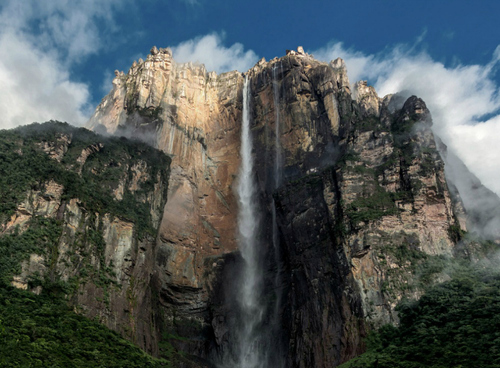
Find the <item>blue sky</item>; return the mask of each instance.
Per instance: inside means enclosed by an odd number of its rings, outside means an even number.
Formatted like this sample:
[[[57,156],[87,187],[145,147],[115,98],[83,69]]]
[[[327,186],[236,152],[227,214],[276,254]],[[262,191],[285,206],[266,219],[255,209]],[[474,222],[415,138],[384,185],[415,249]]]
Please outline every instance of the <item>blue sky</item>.
[[[396,45],[403,44],[412,46],[420,39],[419,49],[427,51],[433,59],[449,66],[460,64],[485,64],[490,60],[495,49],[500,42],[500,29],[497,22],[500,11],[500,3],[496,1],[425,0],[421,1],[389,0],[369,0],[333,1],[315,0],[307,1],[285,0],[244,2],[231,0],[183,0],[161,1],[148,0],[140,3],[129,2],[115,9],[116,28],[104,40],[107,49],[90,57],[87,63],[79,65],[74,71],[87,76],[96,75],[91,80],[94,88],[102,78],[103,70],[110,69],[128,70],[132,60],[138,55],[146,55],[152,45],[160,47],[174,46],[186,41],[209,34],[217,34],[223,37],[222,44],[228,47],[236,43],[242,44],[245,50],[252,50],[260,57],[270,58],[283,55],[286,48],[295,48],[299,45],[310,51],[319,49],[332,42],[341,42],[348,48],[370,54],[383,53]]]
[[[292,0],[261,1],[209,0],[72,0],[1,0],[0,8],[0,126],[7,128],[35,121],[57,119],[83,125],[101,99],[110,89],[115,69],[127,71],[133,61],[146,56],[153,45],[174,48],[174,58],[180,61],[199,61],[219,72],[234,69],[245,71],[261,57],[270,59],[300,45],[320,59],[328,61],[339,56],[345,58],[351,82],[365,78],[377,88],[380,96],[404,89],[424,97],[433,114],[436,131],[443,139],[489,187],[500,193],[500,118],[498,114],[500,107],[498,63],[500,59],[500,28],[497,20],[500,13],[500,1],[430,0],[413,1],[399,0],[302,1]]]

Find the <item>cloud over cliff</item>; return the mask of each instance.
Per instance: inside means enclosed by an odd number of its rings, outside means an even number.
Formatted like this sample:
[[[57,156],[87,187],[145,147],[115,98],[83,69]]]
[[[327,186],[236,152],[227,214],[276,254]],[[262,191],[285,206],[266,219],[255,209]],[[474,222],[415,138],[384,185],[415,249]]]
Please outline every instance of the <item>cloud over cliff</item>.
[[[0,83],[2,87],[0,91],[0,128],[9,128],[34,121],[43,121],[51,119],[65,120],[77,124],[84,123],[92,107],[88,104],[89,98],[89,87],[84,83],[78,82],[71,78],[71,69],[83,59],[103,48],[101,32],[114,27],[112,16],[114,8],[121,3],[116,0],[77,0],[69,2],[64,0],[44,1],[29,0],[25,1],[6,0],[0,8],[0,48],[2,52],[0,59]]]
[[[94,107],[91,102],[91,88],[84,78],[73,74],[74,69],[92,55],[100,54],[119,29],[114,20],[118,9],[124,6],[123,2],[116,0],[77,0],[70,2],[63,0],[56,0],[48,2],[29,0],[21,2],[13,0],[6,0],[0,7],[0,85],[0,128],[10,128],[35,121],[43,121],[55,119],[78,125],[85,123],[91,114]],[[245,51],[242,44],[236,43],[228,47],[223,46],[223,34],[214,33],[185,41],[172,47],[177,61],[184,62],[190,61],[204,63],[208,70],[223,72],[236,69],[242,71],[249,69],[258,59],[256,54],[250,50]],[[108,77],[103,90],[109,91],[112,86]],[[107,75],[112,76],[108,69]]]
[[[178,62],[198,62],[204,64],[208,71],[215,71],[219,73],[234,70],[244,72],[251,68],[258,60],[257,54],[251,50],[244,51],[244,47],[241,43],[236,43],[229,47],[224,47],[223,42],[224,34],[213,33],[204,36],[185,41],[176,46],[172,47],[173,55],[174,59]]]
[[[495,51],[487,65],[464,65],[460,64],[450,67],[432,59],[424,50],[416,51],[416,46],[400,45],[374,55],[368,55],[352,49],[346,49],[342,43],[334,43],[313,52],[316,57],[326,61],[339,57],[345,59],[351,83],[364,78],[374,85],[380,96],[401,91],[419,96],[425,101],[433,116],[434,130],[457,156],[476,174],[483,184],[500,194],[500,171],[497,166],[500,161],[500,99],[499,88],[494,78],[500,59],[500,45]]]

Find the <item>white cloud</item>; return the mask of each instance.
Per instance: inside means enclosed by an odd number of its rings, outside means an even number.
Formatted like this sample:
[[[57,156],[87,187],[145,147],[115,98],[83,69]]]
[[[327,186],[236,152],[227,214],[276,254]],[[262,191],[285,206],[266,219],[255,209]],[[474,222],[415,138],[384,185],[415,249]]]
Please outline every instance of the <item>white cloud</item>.
[[[0,80],[0,128],[9,128],[22,124],[53,119],[66,121],[78,125],[84,123],[90,113],[88,85],[72,81],[69,69],[84,58],[99,51],[103,46],[97,22],[101,21],[109,31],[114,26],[111,16],[113,9],[121,3],[117,0],[77,0],[73,1],[61,0],[44,1],[30,0],[23,1],[7,0],[2,4],[0,12]]]
[[[414,48],[400,45],[376,55],[367,55],[352,49],[347,49],[340,43],[334,43],[312,53],[321,59],[327,61],[340,57],[345,60],[351,82],[366,78],[374,85],[380,96],[405,90],[420,97],[425,101],[433,116],[434,130],[452,150],[486,186],[500,195],[500,171],[497,166],[500,161],[500,116],[498,112],[500,105],[499,87],[494,80],[494,72],[500,57],[500,47],[498,47],[489,63],[485,65],[462,65],[448,67],[434,60],[425,51],[416,52]],[[482,116],[491,116],[484,123],[480,120]]]
[[[85,112],[89,95],[87,85],[71,82],[68,73],[60,65],[58,60],[33,48],[31,44],[13,34],[2,34],[0,38],[0,49],[5,52],[0,61],[0,79],[2,87],[0,91],[0,128],[9,128],[37,121],[43,121],[55,119],[81,124],[86,120]]]
[[[203,63],[208,71],[215,71],[219,73],[233,70],[237,70],[242,72],[246,71],[254,65],[258,60],[258,56],[251,50],[244,51],[243,44],[236,43],[229,47],[225,47],[222,43],[224,37],[214,33],[183,42],[176,46],[172,47],[173,55],[174,59],[178,62],[196,62]]]

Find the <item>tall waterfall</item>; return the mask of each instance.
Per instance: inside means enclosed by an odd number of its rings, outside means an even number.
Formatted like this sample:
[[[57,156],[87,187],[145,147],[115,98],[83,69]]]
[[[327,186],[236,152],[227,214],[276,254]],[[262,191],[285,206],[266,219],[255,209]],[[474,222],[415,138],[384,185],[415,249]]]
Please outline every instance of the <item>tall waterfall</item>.
[[[250,129],[250,92],[248,76],[246,77],[243,92],[243,113],[240,156],[241,154],[241,163],[239,175],[239,182],[237,190],[239,199],[238,228],[239,234],[239,248],[244,261],[241,277],[241,282],[238,299],[241,314],[238,335],[238,345],[236,368],[262,368],[265,364],[265,358],[260,339],[261,335],[258,331],[263,317],[265,308],[261,301],[262,289],[262,271],[258,260],[257,237],[259,226],[257,215],[257,193],[253,174],[252,141]]]

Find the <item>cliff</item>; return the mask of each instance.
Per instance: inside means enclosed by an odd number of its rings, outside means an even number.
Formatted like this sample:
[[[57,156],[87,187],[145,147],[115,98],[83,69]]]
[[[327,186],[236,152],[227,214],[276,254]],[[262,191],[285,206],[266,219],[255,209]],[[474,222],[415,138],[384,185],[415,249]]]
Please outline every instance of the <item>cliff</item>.
[[[244,75],[234,72],[218,75],[201,65],[175,63],[170,50],[153,48],[147,58],[134,63],[127,74],[116,72],[112,91],[101,101],[87,127],[104,134],[139,138],[168,155],[138,145],[124,151],[108,148],[118,138],[76,140],[72,134],[52,132],[36,142],[36,149],[61,172],[71,172],[71,180],[63,181],[49,174],[37,184],[25,184],[2,219],[4,235],[36,228],[38,219],[55,220],[59,228],[51,253],[24,252],[21,267],[9,279],[15,286],[35,290],[42,284],[30,282],[30,276],[39,275],[75,284],[67,299],[85,315],[96,318],[157,356],[165,342],[205,361],[220,363],[236,352],[234,345],[239,318],[235,300],[244,261],[239,253],[237,238],[238,204],[235,190],[238,177],[244,79],[249,81],[249,111],[259,218],[255,234],[262,284],[257,296],[264,308],[259,332],[269,355],[263,366],[312,367],[333,367],[362,353],[367,331],[387,323],[399,324],[396,306],[403,298],[419,299],[425,286],[442,280],[448,259],[482,252],[480,244],[461,241],[468,227],[476,225],[456,186],[446,182],[443,145],[437,147],[430,114],[424,102],[415,96],[405,99],[398,95],[381,97],[364,81],[351,86],[343,60],[321,63],[300,48],[272,61],[261,60]],[[26,140],[20,136],[11,140],[11,152],[22,148]],[[93,201],[94,190],[101,199]]]
[[[241,91],[243,79],[239,73],[231,72],[219,76],[206,70],[203,65],[178,64],[173,60],[170,50],[153,48],[145,61],[134,63],[127,75],[117,72],[111,93],[105,97],[88,123],[88,127],[95,130],[120,135],[140,137],[171,156],[172,160],[168,198],[159,232],[159,250],[163,271],[160,277],[162,285],[161,299],[167,304],[172,303],[181,305],[188,311],[194,313],[203,307],[208,297],[202,275],[215,267],[210,258],[236,249],[235,230],[237,207],[235,198],[231,188],[238,168],[239,123],[241,119]]]
[[[142,143],[133,143],[117,138],[104,139],[84,129],[76,129],[65,124],[52,122],[42,125],[36,124],[2,133],[1,233],[5,252],[1,272],[2,281],[21,289],[27,289],[39,294],[46,288],[63,291],[69,303],[80,313],[90,318],[95,318],[148,351],[157,352],[158,341],[155,316],[151,311],[155,301],[152,292],[152,278],[156,236],[166,199],[170,158]]]
[[[250,70],[253,95],[253,117],[256,147],[257,176],[267,195],[276,201],[277,219],[280,237],[282,304],[280,324],[286,332],[285,349],[288,353],[285,365],[290,367],[333,366],[358,354],[363,348],[362,338],[367,329],[388,322],[397,323],[396,304],[404,296],[417,297],[422,290],[418,273],[425,273],[426,283],[443,269],[425,266],[444,256],[453,256],[455,243],[450,234],[450,229],[459,226],[447,186],[444,174],[444,165],[437,151],[432,132],[430,114],[422,100],[412,97],[405,101],[398,101],[398,95],[380,99],[372,88],[363,83],[355,84],[352,94],[342,60],[326,65],[301,52],[292,52],[283,58],[258,65]],[[269,157],[283,157],[280,173],[273,172]],[[272,134],[276,131],[282,132],[276,145],[282,150],[279,156],[274,153]],[[274,190],[269,184],[271,175],[280,175],[281,185]],[[269,209],[270,200],[265,198],[261,207]],[[279,98],[273,98],[273,89],[279,88]],[[272,128],[277,120],[281,125],[278,130]]]
[[[269,62],[262,60],[246,73],[250,81],[250,114],[254,148],[255,176],[260,189],[259,204],[262,227],[257,236],[265,277],[264,299],[275,300],[267,303],[267,324],[280,326],[277,338],[269,338],[269,343],[284,352],[287,367],[334,366],[364,351],[362,339],[367,329],[398,320],[394,307],[403,296],[419,297],[424,279],[429,284],[440,271],[440,258],[453,256],[456,242],[451,230],[465,231],[464,212],[459,198],[453,203],[445,178],[443,161],[436,149],[430,114],[422,100],[412,97],[405,101],[398,95],[379,98],[374,89],[363,82],[350,85],[344,63],[340,58],[328,64],[319,62],[299,48]],[[230,350],[232,326],[236,318],[230,300],[233,274],[241,260],[230,255],[236,250],[235,227],[237,207],[233,192],[239,164],[238,152],[242,106],[242,75],[234,72],[218,76],[205,70],[202,65],[176,64],[168,49],[153,49],[147,59],[134,64],[127,74],[117,72],[112,92],[102,101],[89,123],[90,127],[120,134],[149,133],[147,137],[153,145],[173,156],[171,188],[160,233],[161,247],[169,252],[165,258],[162,285],[164,305],[186,315],[199,315],[213,330],[215,347],[222,351]],[[269,312],[278,307],[278,318]]]

